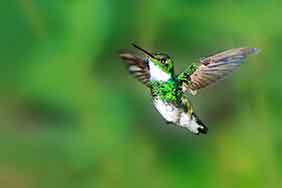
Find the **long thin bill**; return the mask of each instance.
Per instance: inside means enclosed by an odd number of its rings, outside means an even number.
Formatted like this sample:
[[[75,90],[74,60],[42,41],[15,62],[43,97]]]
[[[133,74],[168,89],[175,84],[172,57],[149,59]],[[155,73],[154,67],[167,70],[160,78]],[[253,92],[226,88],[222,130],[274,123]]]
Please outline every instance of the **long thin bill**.
[[[153,58],[155,58],[153,55],[146,50],[133,43],[132,42],[132,46],[140,50],[144,53]]]

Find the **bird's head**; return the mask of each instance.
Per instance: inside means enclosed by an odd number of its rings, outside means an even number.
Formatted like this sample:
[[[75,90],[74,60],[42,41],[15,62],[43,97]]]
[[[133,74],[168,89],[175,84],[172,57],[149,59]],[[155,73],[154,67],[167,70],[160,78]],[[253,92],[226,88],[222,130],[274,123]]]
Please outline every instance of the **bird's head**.
[[[167,73],[172,74],[174,70],[174,63],[171,58],[167,54],[163,53],[151,53],[144,49],[140,47],[135,44],[132,44],[134,47],[140,50],[145,54],[146,54],[147,58],[148,59],[146,59],[150,69],[150,66],[156,66],[160,68],[163,72]]]

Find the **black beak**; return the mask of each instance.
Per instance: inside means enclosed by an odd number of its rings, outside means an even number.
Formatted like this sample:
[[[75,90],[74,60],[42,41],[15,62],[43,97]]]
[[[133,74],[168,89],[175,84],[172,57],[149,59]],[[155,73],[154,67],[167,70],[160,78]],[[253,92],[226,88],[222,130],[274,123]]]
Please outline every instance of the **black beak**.
[[[132,46],[140,50],[144,53],[152,58],[155,58],[153,55],[146,50],[133,43],[132,42]]]

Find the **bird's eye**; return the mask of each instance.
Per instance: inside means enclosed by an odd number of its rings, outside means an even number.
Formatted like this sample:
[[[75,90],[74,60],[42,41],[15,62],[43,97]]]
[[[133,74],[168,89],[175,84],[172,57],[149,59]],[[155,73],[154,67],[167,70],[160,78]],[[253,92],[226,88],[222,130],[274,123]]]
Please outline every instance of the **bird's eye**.
[[[166,62],[166,60],[164,59],[162,59],[160,60],[162,64],[165,64]]]

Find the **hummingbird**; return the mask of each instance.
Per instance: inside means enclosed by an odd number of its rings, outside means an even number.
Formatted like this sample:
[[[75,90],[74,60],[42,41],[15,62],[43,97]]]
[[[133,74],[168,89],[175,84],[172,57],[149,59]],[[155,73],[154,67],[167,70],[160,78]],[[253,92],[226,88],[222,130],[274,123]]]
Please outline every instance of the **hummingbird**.
[[[174,61],[168,54],[159,52],[155,53],[151,53],[143,48],[135,44],[131,44],[137,49],[144,53],[145,57],[141,57],[129,52],[121,52],[119,55],[122,60],[126,63],[129,73],[131,74],[147,87],[150,91],[153,105],[167,123],[180,127],[185,128],[197,135],[202,134],[206,134],[208,130],[207,126],[202,122],[196,114],[188,97],[187,94],[196,95],[199,90],[221,79],[238,68],[244,61],[248,55],[257,53],[259,50],[256,48],[236,48],[224,51],[207,57],[201,58],[196,62],[190,64],[185,70],[178,74],[175,73],[174,68]]]

